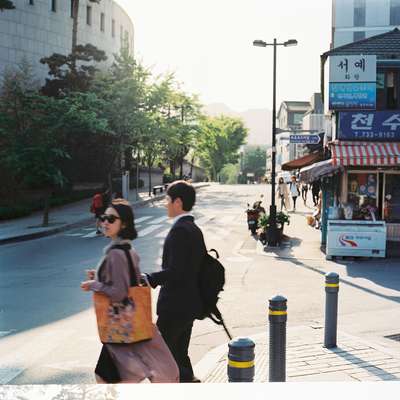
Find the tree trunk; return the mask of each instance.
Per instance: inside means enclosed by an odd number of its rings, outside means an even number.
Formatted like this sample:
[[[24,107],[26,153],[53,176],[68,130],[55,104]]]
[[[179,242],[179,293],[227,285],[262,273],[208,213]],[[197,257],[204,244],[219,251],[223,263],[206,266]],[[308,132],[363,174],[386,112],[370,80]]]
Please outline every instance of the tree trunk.
[[[193,179],[193,170],[195,158],[195,156],[194,154],[191,161],[190,174],[190,178]]]
[[[74,54],[76,49],[77,43],[78,26],[79,12],[79,4],[80,0],[73,0],[72,11],[73,24],[72,33],[72,54]],[[73,68],[75,68],[75,62],[74,58],[72,62],[73,64]]]
[[[183,177],[183,158],[181,158],[180,161],[180,178],[182,181]]]
[[[51,191],[46,191],[44,199],[44,205],[43,216],[42,227],[46,227],[49,225],[49,221],[50,203]]]
[[[148,169],[149,185],[149,196],[151,196],[152,192],[152,187],[151,172],[151,166],[149,162],[148,164]]]

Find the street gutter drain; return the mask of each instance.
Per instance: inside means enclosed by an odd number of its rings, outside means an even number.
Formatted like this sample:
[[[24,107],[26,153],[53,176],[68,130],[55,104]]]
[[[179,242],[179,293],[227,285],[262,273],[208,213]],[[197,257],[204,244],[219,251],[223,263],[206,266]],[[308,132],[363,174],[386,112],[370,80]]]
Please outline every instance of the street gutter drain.
[[[400,334],[394,334],[390,335],[384,336],[386,338],[400,342]]]

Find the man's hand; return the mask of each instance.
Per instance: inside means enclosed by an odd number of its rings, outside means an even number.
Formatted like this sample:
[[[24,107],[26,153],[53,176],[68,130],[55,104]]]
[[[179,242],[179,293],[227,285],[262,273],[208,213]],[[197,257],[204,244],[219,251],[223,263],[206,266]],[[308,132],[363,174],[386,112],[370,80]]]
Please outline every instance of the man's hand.
[[[90,289],[91,284],[96,281],[92,280],[88,280],[83,282],[82,282],[80,286],[83,291],[89,291]]]

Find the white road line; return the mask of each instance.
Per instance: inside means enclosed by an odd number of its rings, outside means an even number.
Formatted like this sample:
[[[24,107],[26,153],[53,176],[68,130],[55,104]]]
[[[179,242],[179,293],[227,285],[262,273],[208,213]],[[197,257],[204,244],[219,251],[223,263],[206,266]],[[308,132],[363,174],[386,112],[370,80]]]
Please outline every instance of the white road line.
[[[204,216],[200,218],[195,220],[195,221],[198,226],[203,225],[204,225],[209,221],[215,217],[216,216]]]
[[[215,221],[219,224],[227,224],[231,222],[233,222],[233,220],[237,218],[236,217],[235,215],[230,215],[226,216],[222,217],[224,218],[218,219]]]
[[[166,238],[170,230],[170,228],[167,229],[161,232],[154,237],[158,238]]]
[[[150,224],[159,224],[165,222],[167,219],[168,221],[168,216],[165,216],[158,218],[154,220],[147,222]]]
[[[16,332],[16,330],[14,329],[12,329],[8,331],[0,331],[0,338],[3,337],[4,337],[14,332]]]
[[[141,217],[137,219],[135,219],[135,223],[139,223],[147,220],[153,217],[149,216],[144,216],[146,217]]]
[[[74,233],[64,234],[64,236],[68,236],[73,237],[81,236],[83,235],[82,231],[81,233]]]
[[[58,347],[62,346],[65,341],[74,334],[77,332],[70,330],[60,330],[56,332],[48,332],[37,337],[25,345],[14,349],[8,354],[2,356],[0,362],[0,385],[7,384],[33,365],[40,358],[44,357],[46,354],[40,351],[36,351],[39,349],[46,349],[46,353],[49,354]]]
[[[83,236],[83,238],[92,238],[97,236],[97,235],[96,231],[94,231],[88,234]]]
[[[140,231],[139,232],[139,237],[143,237],[160,228],[163,225],[151,225],[146,228]]]

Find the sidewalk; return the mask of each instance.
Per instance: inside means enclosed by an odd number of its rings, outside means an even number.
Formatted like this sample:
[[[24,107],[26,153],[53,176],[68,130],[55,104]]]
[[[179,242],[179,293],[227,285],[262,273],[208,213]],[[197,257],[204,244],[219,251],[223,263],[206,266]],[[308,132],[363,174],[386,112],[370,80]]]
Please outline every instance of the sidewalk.
[[[48,236],[93,222],[94,227],[94,216],[90,212],[91,199],[87,199],[73,203],[60,207],[52,208],[49,215],[49,226],[45,228],[41,227],[43,212],[36,212],[26,217],[0,222],[0,245],[3,244],[33,239]],[[129,200],[134,207],[139,207],[164,198],[166,192],[153,196],[148,196],[148,190],[139,192],[139,200],[135,201],[136,197],[136,190],[131,190],[129,196]],[[210,185],[209,183],[195,183],[194,187],[199,188]]]
[[[321,230],[316,229],[307,224],[306,217],[314,212],[311,193],[308,193],[307,202],[305,206],[300,195],[297,200],[297,208],[296,212],[288,212],[284,210],[290,217],[290,224],[284,226],[284,234],[286,238],[280,247],[274,248],[263,247],[259,241],[258,246],[258,254],[272,257],[276,257],[284,259],[290,259],[325,260],[325,255],[321,250]]]
[[[391,353],[389,350],[339,331],[338,335],[337,348],[327,349],[323,347],[323,339],[324,331],[322,326],[300,326],[287,329],[286,370],[286,382],[335,381],[394,381],[400,380],[400,354]],[[196,375],[205,383],[223,383],[228,382],[227,373],[227,360],[228,342],[210,352],[195,367]],[[269,368],[268,352],[269,342],[267,327],[265,332],[250,337],[255,343],[255,377],[254,382],[268,382]]]

